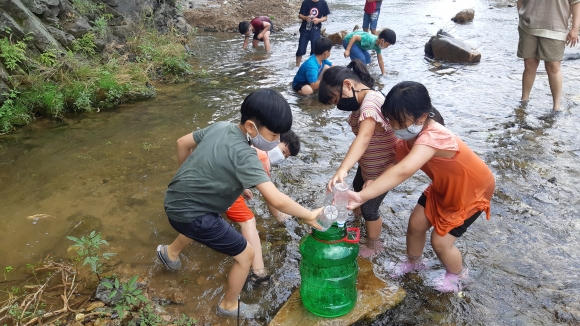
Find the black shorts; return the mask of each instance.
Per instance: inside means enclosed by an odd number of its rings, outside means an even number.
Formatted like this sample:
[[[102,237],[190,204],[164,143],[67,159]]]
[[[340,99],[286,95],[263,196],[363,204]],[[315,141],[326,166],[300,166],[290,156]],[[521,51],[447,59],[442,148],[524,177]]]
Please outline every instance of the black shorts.
[[[262,39],[258,39],[258,37],[257,37],[259,33],[254,33],[253,36],[253,40],[263,41]],[[271,21],[269,29],[270,33],[274,32],[273,31],[273,24]]]
[[[457,227],[452,230],[448,233],[458,238],[462,236],[467,230],[470,225],[480,216],[483,211],[479,211],[474,214],[470,217],[464,221],[463,225]],[[418,200],[418,204],[424,207],[425,207],[427,198],[423,193]]]
[[[298,92],[299,91],[303,88],[302,87],[306,86],[307,85],[311,85],[307,82],[299,82],[295,85],[297,86],[293,86],[293,89]]]
[[[386,192],[374,198],[369,200],[360,206],[363,217],[366,221],[377,221],[380,217],[379,208],[382,203],[388,192]],[[353,181],[353,190],[356,192],[360,192],[363,188],[365,182],[362,176],[362,171],[359,165],[355,177]]]
[[[244,251],[248,243],[243,236],[217,213],[206,213],[208,214],[194,218],[192,222],[188,223],[180,222],[173,220],[169,217],[169,222],[174,229],[181,234],[210,248],[219,252],[233,257],[238,255]]]

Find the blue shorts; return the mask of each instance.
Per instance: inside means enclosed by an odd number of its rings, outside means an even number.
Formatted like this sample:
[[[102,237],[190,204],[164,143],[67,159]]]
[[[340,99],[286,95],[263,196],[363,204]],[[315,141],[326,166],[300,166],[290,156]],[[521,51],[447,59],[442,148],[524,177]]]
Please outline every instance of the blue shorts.
[[[363,64],[367,65],[371,63],[371,57],[369,52],[360,48],[358,44],[355,42],[351,48],[350,53],[350,59],[353,60],[360,60]],[[343,48],[346,49],[349,43],[345,40],[343,40]]]
[[[236,256],[243,252],[247,246],[247,242],[243,236],[217,213],[207,213],[207,214],[194,218],[192,222],[188,223],[176,221],[169,218],[169,222],[174,229],[181,234],[212,249],[224,254],[231,256]]]
[[[379,14],[380,16],[380,9],[378,9],[372,14],[367,14],[365,11],[363,18],[363,27],[361,28],[365,29],[369,28],[369,24],[371,30],[375,30],[377,29]]]

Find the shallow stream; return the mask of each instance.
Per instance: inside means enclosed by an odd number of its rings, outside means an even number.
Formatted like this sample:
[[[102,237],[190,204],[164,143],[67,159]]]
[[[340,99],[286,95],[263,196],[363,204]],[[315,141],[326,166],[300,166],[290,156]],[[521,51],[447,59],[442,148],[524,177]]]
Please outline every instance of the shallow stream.
[[[457,243],[470,271],[471,282],[462,297],[434,292],[428,282],[444,270],[428,244],[424,255],[434,263],[432,270],[393,281],[385,274],[385,265],[404,256],[407,219],[428,179],[421,172],[389,193],[381,209],[385,221],[381,237],[387,253],[374,260],[376,274],[405,288],[409,294],[400,306],[382,316],[374,324],[418,325],[449,324],[488,325],[536,325],[571,324],[580,322],[580,199],[580,135],[578,131],[580,100],[580,60],[564,60],[563,115],[550,118],[551,100],[546,71],[540,68],[528,110],[518,109],[523,61],[517,58],[517,10],[503,2],[471,0],[396,0],[383,2],[379,24],[397,31],[397,43],[383,52],[387,74],[378,81],[385,94],[397,81],[414,80],[425,84],[448,126],[491,166],[497,182],[491,220],[479,219]],[[215,324],[226,321],[213,316],[232,260],[196,243],[183,252],[184,267],[178,274],[165,271],[155,258],[156,244],[170,243],[176,235],[163,212],[163,194],[176,169],[175,139],[218,120],[238,121],[240,104],[249,91],[268,86],[281,92],[291,104],[294,115],[293,129],[303,138],[300,156],[287,160],[280,168],[273,168],[272,178],[282,191],[310,208],[322,196],[324,187],[345,154],[353,137],[344,112],[319,104],[316,97],[300,98],[291,90],[295,56],[298,24],[272,36],[272,53],[265,55],[262,49],[241,51],[242,38],[233,34],[202,34],[197,38],[198,60],[207,77],[183,84],[158,87],[157,99],[120,106],[116,110],[71,117],[63,121],[41,120],[0,138],[0,268],[10,265],[21,271],[26,263],[39,261],[48,255],[63,260],[71,243],[65,235],[81,236],[97,229],[110,243],[108,250],[117,253],[115,271],[121,275],[141,274],[158,293],[180,292],[185,298],[185,304],[165,307],[170,312],[180,311]],[[242,301],[261,304],[264,317],[254,323],[262,324],[271,319],[300,282],[298,241],[308,228],[293,221],[285,229],[268,216],[264,201],[257,195],[249,204],[255,211],[264,246],[264,260],[274,279],[269,288],[243,292]],[[481,63],[473,65],[444,64],[438,68],[423,58],[423,45],[440,27],[474,45],[482,54]],[[327,32],[333,33],[362,23],[362,2],[350,0],[331,0]],[[467,8],[475,9],[475,22],[459,26],[448,21],[457,11]],[[336,65],[347,65],[342,48],[334,48],[330,60]],[[579,47],[565,50],[567,58],[579,57]],[[373,56],[372,73],[378,77],[379,69]],[[27,218],[36,214],[47,214],[51,217]]]

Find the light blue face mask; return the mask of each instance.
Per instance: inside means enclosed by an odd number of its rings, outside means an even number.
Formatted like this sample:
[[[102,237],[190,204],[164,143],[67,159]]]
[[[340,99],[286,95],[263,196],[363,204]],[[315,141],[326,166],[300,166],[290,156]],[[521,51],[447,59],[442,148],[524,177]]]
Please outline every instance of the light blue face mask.
[[[422,131],[423,127],[423,125],[417,125],[413,123],[413,124],[408,127],[404,129],[393,129],[395,136],[400,139],[405,140],[409,140],[414,138]]]
[[[279,139],[274,141],[268,141],[260,135],[256,126],[252,121],[257,132],[257,133],[256,137],[251,138],[248,132],[246,136],[249,141],[250,141],[253,146],[261,150],[265,151],[269,151],[275,148],[279,143]]]

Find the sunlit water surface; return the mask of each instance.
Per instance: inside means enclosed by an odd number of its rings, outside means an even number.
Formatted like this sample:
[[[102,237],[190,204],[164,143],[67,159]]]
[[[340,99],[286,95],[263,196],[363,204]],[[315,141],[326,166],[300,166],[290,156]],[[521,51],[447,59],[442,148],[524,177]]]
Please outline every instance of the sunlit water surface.
[[[580,98],[580,60],[564,60],[563,116],[550,118],[551,98],[545,69],[540,68],[532,94],[531,105],[525,110],[518,108],[523,62],[517,58],[517,11],[512,7],[491,1],[436,1],[396,0],[383,3],[379,26],[395,29],[398,42],[383,53],[388,74],[377,81],[385,94],[397,81],[414,80],[425,84],[448,126],[490,165],[497,179],[491,220],[479,219],[457,243],[469,268],[471,281],[462,298],[433,291],[428,282],[444,270],[428,244],[424,255],[434,264],[431,270],[396,280],[389,279],[385,266],[404,257],[407,219],[428,179],[421,172],[389,193],[381,209],[384,219],[382,239],[387,252],[374,260],[376,273],[390,283],[402,286],[409,293],[401,305],[382,316],[374,324],[427,325],[443,323],[478,325],[499,325],[567,324],[580,322],[579,196],[580,136],[578,129]],[[295,131],[302,137],[302,152],[273,171],[272,178],[281,190],[302,204],[313,208],[322,195],[322,189],[346,153],[353,136],[346,122],[347,113],[319,104],[316,97],[300,98],[291,90],[298,24],[272,36],[272,53],[241,50],[242,38],[233,34],[204,34],[197,37],[197,69],[207,70],[208,76],[181,85],[159,86],[157,99],[125,105],[111,111],[72,117],[63,122],[41,120],[0,138],[0,267],[12,266],[23,271],[25,263],[36,262],[49,255],[62,260],[71,242],[64,235],[80,236],[97,229],[110,242],[109,251],[117,252],[115,271],[122,275],[138,274],[147,277],[155,293],[181,292],[187,298],[183,305],[167,305],[168,312],[184,312],[213,324],[226,321],[213,316],[216,304],[221,297],[231,259],[196,243],[183,252],[183,270],[177,273],[166,272],[156,260],[155,245],[171,242],[177,234],[168,223],[163,210],[164,191],[176,170],[175,139],[216,121],[239,121],[239,105],[248,93],[263,86],[279,90],[292,105]],[[308,228],[293,221],[285,229],[270,218],[259,194],[249,204],[255,211],[264,246],[265,265],[274,274],[271,287],[242,292],[242,300],[263,306],[263,318],[250,323],[265,324],[300,284],[298,242]],[[479,65],[444,64],[440,69],[453,68],[454,73],[441,75],[423,55],[424,43],[441,27],[475,46],[483,55]],[[336,0],[329,2],[332,13],[325,27],[331,33],[362,23],[362,3],[350,0]],[[471,7],[476,11],[474,23],[459,26],[448,21],[458,10]],[[342,49],[336,46],[330,60],[336,65],[347,65]],[[26,217],[44,213],[53,217],[36,220]],[[566,50],[567,57],[578,56],[578,47]],[[379,70],[375,60],[369,68],[378,79]]]

